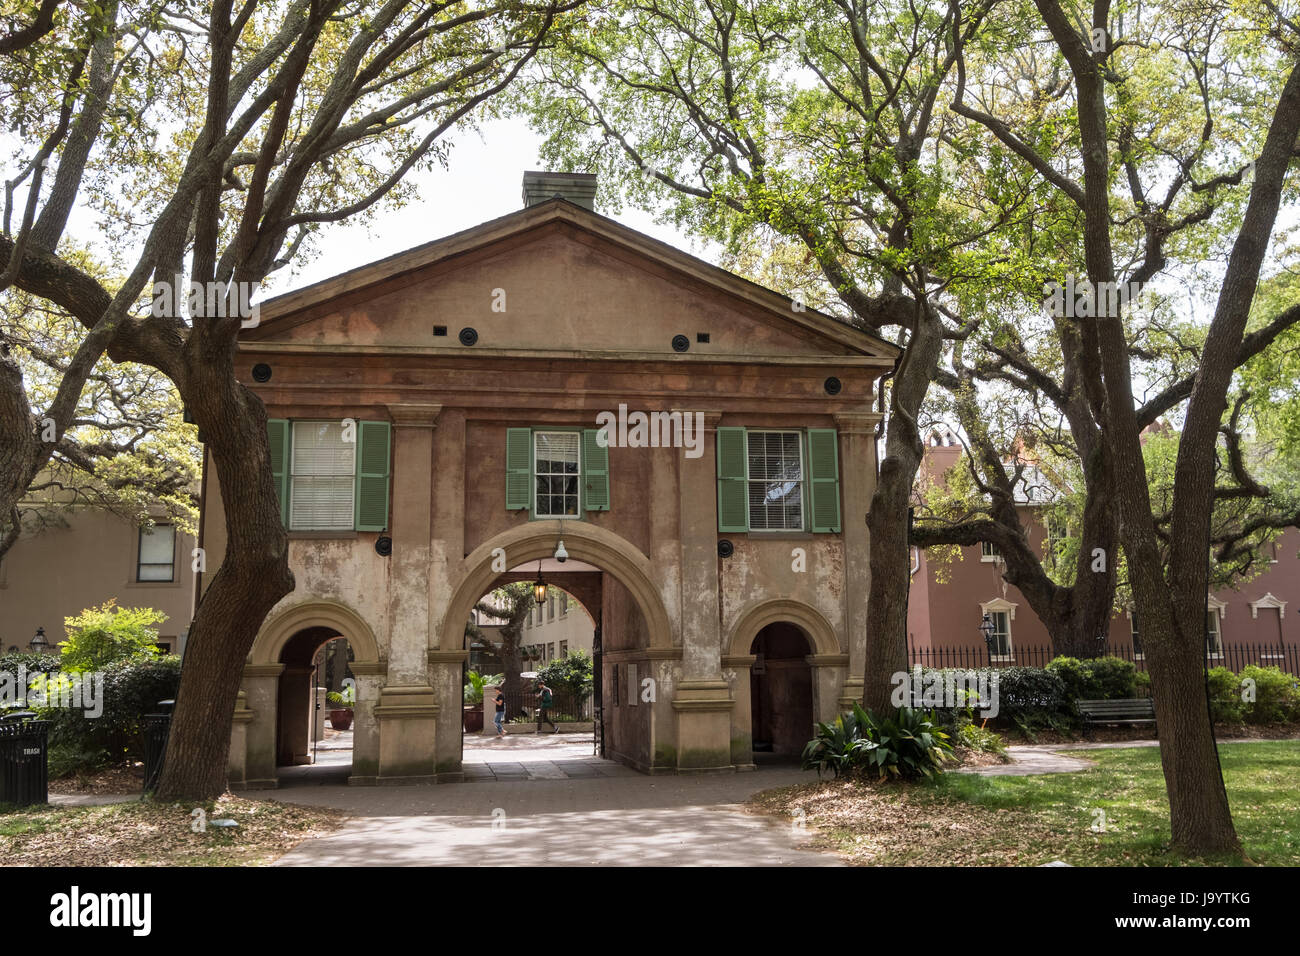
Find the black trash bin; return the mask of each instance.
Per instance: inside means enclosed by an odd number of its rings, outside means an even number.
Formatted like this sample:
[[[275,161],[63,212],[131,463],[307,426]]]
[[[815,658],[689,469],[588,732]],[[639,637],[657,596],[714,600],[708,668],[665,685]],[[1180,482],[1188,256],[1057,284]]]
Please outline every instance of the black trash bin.
[[[35,719],[36,713],[29,711],[17,711],[0,718],[0,803],[18,807],[48,803],[48,744],[49,722]]]
[[[144,791],[148,793],[156,789],[163,767],[171,717],[170,712],[175,700],[158,701],[160,712],[144,715]]]

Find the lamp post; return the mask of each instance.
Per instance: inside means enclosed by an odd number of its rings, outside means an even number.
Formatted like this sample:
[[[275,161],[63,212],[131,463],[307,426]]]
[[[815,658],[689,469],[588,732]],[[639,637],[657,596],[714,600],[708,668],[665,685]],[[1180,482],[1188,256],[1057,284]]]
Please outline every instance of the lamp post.
[[[38,627],[35,635],[29,643],[29,650],[33,653],[43,653],[50,647],[45,635],[44,627]]]
[[[547,595],[547,585],[543,578],[541,568],[541,561],[539,558],[539,566],[537,579],[533,585],[533,589],[535,601],[538,606],[544,605]]]
[[[992,663],[993,637],[995,626],[989,612],[984,612],[980,626],[979,627],[986,645],[989,663],[990,667]]]

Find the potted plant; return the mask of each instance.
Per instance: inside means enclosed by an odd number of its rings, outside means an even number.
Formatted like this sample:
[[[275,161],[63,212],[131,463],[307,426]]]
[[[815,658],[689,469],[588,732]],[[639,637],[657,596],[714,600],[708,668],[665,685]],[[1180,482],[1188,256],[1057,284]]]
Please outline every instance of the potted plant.
[[[483,700],[485,687],[489,685],[499,685],[503,679],[503,675],[484,675],[470,670],[467,675],[467,682],[464,688],[463,727],[466,733],[474,733],[481,731],[484,725],[484,715]]]
[[[355,684],[347,683],[341,692],[331,691],[326,696],[327,702],[334,707],[328,714],[331,727],[336,730],[344,731],[351,727],[353,720],[353,713],[352,708],[355,704]]]

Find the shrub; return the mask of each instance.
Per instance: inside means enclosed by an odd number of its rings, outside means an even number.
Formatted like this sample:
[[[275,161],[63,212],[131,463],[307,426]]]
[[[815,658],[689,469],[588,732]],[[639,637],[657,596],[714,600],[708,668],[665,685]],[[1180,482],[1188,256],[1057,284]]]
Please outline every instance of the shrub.
[[[1006,749],[1006,744],[1000,735],[993,731],[977,725],[973,721],[969,721],[957,728],[955,733],[949,734],[955,745],[964,747],[978,752],[1004,754]]]
[[[818,722],[815,737],[805,746],[802,756],[803,770],[816,769],[820,778],[824,771],[830,770],[834,776],[847,775],[860,767],[865,753],[876,748],[876,744],[869,738],[867,730],[868,716],[859,704],[855,703],[852,712],[839,715],[830,723]]]
[[[1107,657],[1085,660],[1063,656],[1052,659],[1046,669],[1060,677],[1065,687],[1065,697],[1071,702],[1081,699],[1122,699],[1137,696],[1137,670],[1134,664],[1117,657]]]
[[[831,724],[819,723],[816,736],[806,746],[803,753],[803,769],[831,770],[835,776],[861,770],[873,770],[881,780],[891,775],[902,778],[929,777],[942,770],[942,764],[953,756],[948,736],[935,725],[935,715],[905,707],[892,716],[878,717],[864,710],[856,702],[851,713],[839,716]]]
[[[118,608],[114,599],[97,608],[86,609],[79,616],[64,618],[68,636],[62,643],[61,668],[64,672],[95,671],[115,662],[147,659],[159,656],[156,644],[158,633],[152,626],[168,619],[164,613],[148,608]]]
[[[538,670],[538,678],[557,691],[571,695],[576,703],[582,703],[593,691],[593,661],[588,652],[578,649],[565,656],[554,659]]]
[[[1242,702],[1245,720],[1250,723],[1264,723],[1300,720],[1300,689],[1297,685],[1297,678],[1282,671],[1276,666],[1264,667],[1249,665],[1239,673],[1236,692],[1238,702],[1242,696],[1242,682],[1247,679],[1254,680],[1255,701]]]
[[[1239,723],[1244,719],[1245,705],[1241,697],[1240,679],[1227,667],[1219,666],[1208,670],[1207,677],[1209,690],[1211,713],[1215,721],[1230,723]]]
[[[65,772],[81,769],[89,769],[130,756],[140,756],[143,751],[143,717],[158,710],[158,701],[174,698],[180,681],[180,659],[174,655],[155,659],[119,661],[103,668],[103,711],[100,717],[88,717],[82,709],[48,707],[37,710],[41,717],[51,721],[50,746],[53,760],[55,749],[59,751],[58,766]]]
[[[61,655],[38,653],[12,652],[8,654],[0,655],[0,672],[10,673],[17,677],[24,668],[28,675],[43,673],[49,673],[59,671],[61,666]]]

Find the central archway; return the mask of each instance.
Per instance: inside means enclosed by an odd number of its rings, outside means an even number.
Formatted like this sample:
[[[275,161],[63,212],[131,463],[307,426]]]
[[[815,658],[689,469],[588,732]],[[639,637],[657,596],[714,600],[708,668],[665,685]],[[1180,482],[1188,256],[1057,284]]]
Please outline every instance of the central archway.
[[[645,770],[655,765],[656,741],[672,738],[672,713],[667,707],[653,712],[628,696],[627,689],[633,674],[648,675],[652,661],[662,662],[681,655],[649,558],[629,542],[610,531],[584,523],[566,522],[562,534],[570,561],[602,573],[605,582],[594,592],[597,605],[586,610],[598,623],[600,652],[593,653],[599,695],[594,716],[602,753],[613,759]],[[515,527],[486,541],[466,557],[456,584],[429,650],[433,681],[444,701],[460,696],[465,624],[476,602],[502,580],[543,559],[552,567],[558,536],[554,524],[533,522]],[[463,738],[451,721],[441,721],[437,730],[440,773],[463,770]]]
[[[554,553],[558,536],[552,524],[529,523],[499,534],[476,548],[464,561],[460,578],[437,632],[440,646],[430,650],[459,651],[462,645],[464,626],[477,599],[489,590],[502,571],[541,558],[550,558]],[[563,533],[566,549],[572,558],[594,566],[611,575],[629,591],[645,619],[651,648],[671,648],[675,643],[671,623],[653,576],[649,559],[630,542],[605,529],[575,521],[565,523]]]

